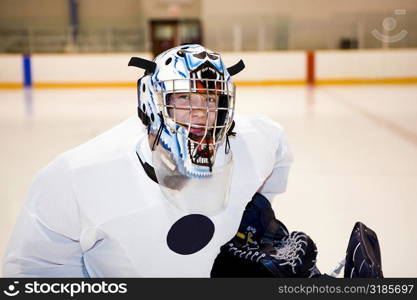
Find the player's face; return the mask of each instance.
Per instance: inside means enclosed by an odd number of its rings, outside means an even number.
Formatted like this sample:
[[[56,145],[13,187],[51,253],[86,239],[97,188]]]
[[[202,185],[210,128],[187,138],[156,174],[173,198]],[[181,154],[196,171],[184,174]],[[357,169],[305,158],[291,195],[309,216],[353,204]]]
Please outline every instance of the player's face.
[[[204,126],[214,126],[216,115],[216,111],[218,100],[218,96],[209,94],[187,93],[177,93],[170,95],[170,99],[169,104],[173,106],[175,105],[175,109],[170,108],[170,114],[172,118],[175,118],[175,121],[188,129],[188,123],[191,123],[191,126],[195,125]],[[191,127],[190,132],[195,135],[200,136],[204,135],[206,129]]]

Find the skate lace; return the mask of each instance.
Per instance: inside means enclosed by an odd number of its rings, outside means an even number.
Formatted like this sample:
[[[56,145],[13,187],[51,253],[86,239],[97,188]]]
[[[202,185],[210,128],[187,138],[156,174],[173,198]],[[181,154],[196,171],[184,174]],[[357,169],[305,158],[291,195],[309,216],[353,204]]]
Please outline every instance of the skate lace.
[[[303,263],[300,257],[300,253],[305,254],[303,247],[303,245],[307,246],[307,242],[301,238],[307,238],[307,236],[298,232],[292,232],[290,235],[285,237],[276,249],[275,247],[276,253],[270,255],[279,260],[284,261],[278,265],[283,266],[287,265],[291,267],[293,273],[296,274],[295,266]]]
[[[260,252],[255,250],[259,250],[259,247],[256,242],[251,245],[245,246],[239,249],[240,248],[235,247],[233,243],[229,243],[229,252],[232,252],[234,256],[238,256],[239,258],[250,259],[248,260],[259,262],[260,259],[266,256],[266,254]]]

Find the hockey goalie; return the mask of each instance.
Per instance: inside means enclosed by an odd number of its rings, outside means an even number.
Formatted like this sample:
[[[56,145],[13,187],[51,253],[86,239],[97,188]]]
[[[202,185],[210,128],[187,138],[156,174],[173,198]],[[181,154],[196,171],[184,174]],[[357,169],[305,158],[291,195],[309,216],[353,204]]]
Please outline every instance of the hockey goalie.
[[[292,157],[283,128],[277,123],[263,116],[242,116],[235,114],[236,94],[232,77],[244,69],[242,60],[226,68],[221,55],[202,46],[193,44],[177,46],[162,53],[152,61],[135,57],[131,59],[129,65],[144,70],[137,82],[137,114],[95,138],[58,156],[36,176],[12,234],[3,263],[3,275],[7,277],[209,277],[244,276],[305,277],[322,276],[316,267],[316,247],[312,239],[304,232],[289,232],[285,226],[275,218],[270,203],[275,196],[285,191]],[[382,276],[379,251],[376,235],[362,224],[357,224],[350,240],[346,258],[345,274],[350,277]]]

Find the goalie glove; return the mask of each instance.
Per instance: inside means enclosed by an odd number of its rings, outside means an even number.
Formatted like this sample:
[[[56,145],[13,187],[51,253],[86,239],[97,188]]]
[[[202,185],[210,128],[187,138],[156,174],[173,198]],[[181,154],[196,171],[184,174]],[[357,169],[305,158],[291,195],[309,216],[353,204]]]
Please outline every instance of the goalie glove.
[[[358,221],[354,226],[350,238],[346,253],[346,259],[344,273],[344,278],[383,278],[380,249],[378,239],[376,233],[362,223]]]
[[[266,198],[257,192],[246,206],[242,216],[238,231],[232,239],[220,248],[220,252],[214,262],[211,272],[211,277],[254,277],[254,271],[248,268],[248,266],[243,266],[241,262],[241,258],[234,254],[236,250],[241,250],[235,254],[255,249],[259,249],[258,241],[264,236],[270,239],[279,240],[288,235],[288,231],[284,224],[275,219],[275,215],[270,203]],[[274,234],[269,233],[265,234],[270,225],[270,232],[274,232]],[[250,266],[256,268],[256,265]]]
[[[316,274],[316,262],[317,250],[316,246],[309,236],[302,232],[298,232],[294,231],[279,241],[271,241],[268,239],[261,239],[260,243],[254,242],[240,246],[232,241],[221,247],[221,251],[216,260],[211,273],[212,277],[311,277]]]
[[[315,244],[309,236],[302,232],[294,231],[277,243],[269,244],[265,247],[261,247],[260,252],[264,254],[264,257],[259,260],[263,267],[271,277],[312,277],[316,271],[316,263],[317,249]]]
[[[287,229],[283,223],[277,220],[268,200],[260,194],[255,194],[250,203],[246,206],[238,232],[230,241],[221,247],[219,255],[216,258],[211,273],[211,277],[309,277],[314,274],[317,251],[316,246],[309,236],[301,232],[293,232],[289,234]]]

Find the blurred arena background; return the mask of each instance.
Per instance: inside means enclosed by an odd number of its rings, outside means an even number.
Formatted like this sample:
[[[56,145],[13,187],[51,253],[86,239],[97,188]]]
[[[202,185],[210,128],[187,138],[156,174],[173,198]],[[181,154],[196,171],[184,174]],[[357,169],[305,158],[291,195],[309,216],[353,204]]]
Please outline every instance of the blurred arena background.
[[[246,64],[246,70],[237,76],[237,112],[244,114],[254,113],[267,115],[285,127],[295,158],[286,193],[277,197],[273,205],[277,216],[292,230],[306,231],[316,242],[319,250],[318,263],[320,271],[329,272],[343,257],[354,221],[361,221],[378,233],[381,245],[383,269],[386,277],[417,277],[417,98],[417,0],[260,0],[254,1],[180,0],[0,0],[0,7],[0,231],[0,257],[2,257],[19,210],[36,173],[59,153],[84,142],[119,123],[136,112],[136,81],[142,74],[138,69],[126,67],[131,56],[151,58],[165,49],[184,43],[199,43],[223,55],[228,66],[242,58]]]

